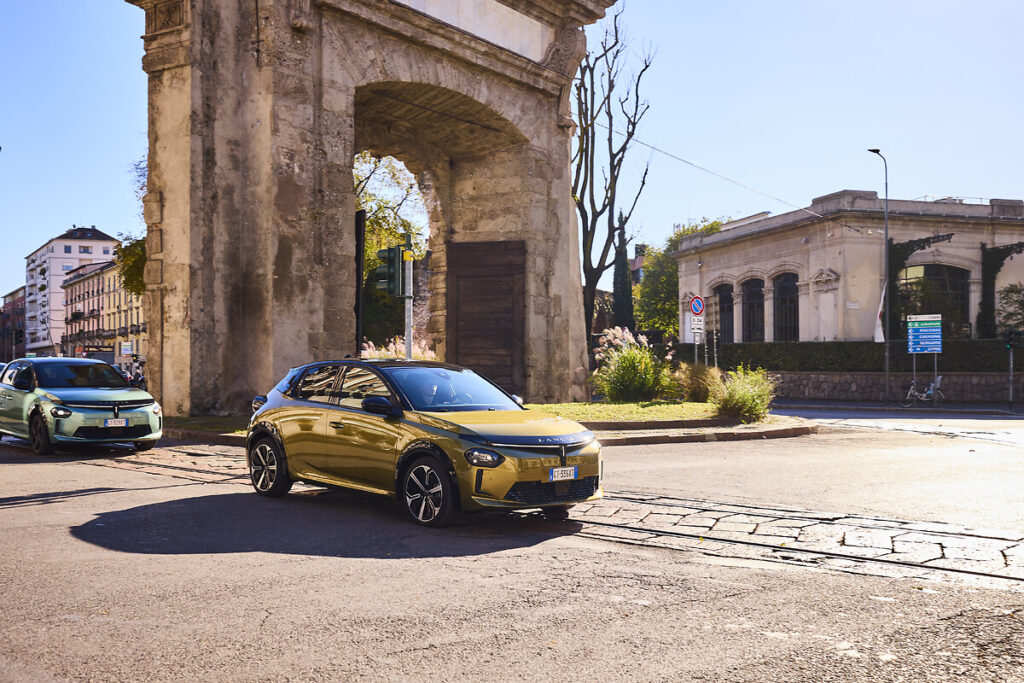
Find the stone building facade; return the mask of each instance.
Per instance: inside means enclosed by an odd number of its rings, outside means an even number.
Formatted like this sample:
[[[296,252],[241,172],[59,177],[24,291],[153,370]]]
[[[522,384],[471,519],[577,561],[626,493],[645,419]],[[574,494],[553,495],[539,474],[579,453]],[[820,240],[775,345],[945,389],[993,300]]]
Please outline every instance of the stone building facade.
[[[875,340],[884,279],[884,201],[874,192],[846,190],[815,199],[808,208],[774,216],[764,213],[723,225],[721,232],[685,238],[673,256],[679,264],[680,330],[690,342],[688,301],[697,293],[707,300],[707,329],[719,332],[721,342]],[[933,201],[889,200],[889,235],[894,244],[952,235],[914,250],[894,278],[898,286],[924,283],[940,297],[956,336],[977,337],[983,316],[983,290],[988,272],[996,289],[1024,279],[1024,259],[1001,258],[1016,248],[1024,252],[1024,200],[991,200],[986,204],[971,204],[952,199]],[[994,269],[992,255],[1001,249],[998,267]],[[893,328],[891,338],[900,338],[903,331]]]
[[[169,414],[236,412],[297,364],[357,352],[354,315],[355,269],[353,157],[362,150],[398,158],[416,175],[430,214],[431,329],[440,357],[482,369],[532,401],[584,398],[587,361],[583,329],[578,236],[569,178],[571,80],[586,49],[582,26],[598,20],[615,0],[394,0],[189,0],[128,0],[146,11],[144,70],[149,74],[149,184],[143,207],[148,228],[145,308],[151,336],[148,368],[151,387]]]

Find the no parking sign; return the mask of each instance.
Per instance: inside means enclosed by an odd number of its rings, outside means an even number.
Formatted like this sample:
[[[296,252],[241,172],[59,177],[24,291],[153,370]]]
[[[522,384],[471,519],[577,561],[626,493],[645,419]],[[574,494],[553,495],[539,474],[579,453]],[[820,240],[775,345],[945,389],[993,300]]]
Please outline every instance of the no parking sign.
[[[694,296],[690,302],[690,310],[694,317],[702,317],[705,309],[705,303],[702,297],[698,296]]]

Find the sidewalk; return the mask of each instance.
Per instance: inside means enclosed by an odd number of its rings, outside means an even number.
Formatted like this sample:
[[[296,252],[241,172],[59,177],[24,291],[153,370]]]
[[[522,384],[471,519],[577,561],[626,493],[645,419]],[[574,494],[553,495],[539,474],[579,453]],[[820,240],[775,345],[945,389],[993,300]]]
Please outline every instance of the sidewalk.
[[[820,410],[883,411],[888,412],[933,414],[944,413],[968,415],[994,415],[1014,417],[1024,417],[1024,396],[1014,403],[1014,412],[1008,411],[1008,402],[968,403],[943,402],[937,409],[922,403],[913,408],[903,408],[894,402],[887,404],[883,402],[776,398],[772,408],[807,410]]]

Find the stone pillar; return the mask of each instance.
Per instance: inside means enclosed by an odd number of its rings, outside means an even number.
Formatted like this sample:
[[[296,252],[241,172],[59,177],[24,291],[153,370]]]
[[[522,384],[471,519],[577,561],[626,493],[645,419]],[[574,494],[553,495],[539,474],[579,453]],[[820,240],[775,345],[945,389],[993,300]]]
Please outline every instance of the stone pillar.
[[[294,9],[283,0],[265,0],[251,4],[193,0],[189,3],[163,0],[131,0],[146,11],[144,68],[149,75],[150,152],[146,220],[148,224],[145,310],[151,338],[146,375],[168,415],[241,413],[253,395],[267,391],[293,365],[354,351],[354,281],[351,92],[332,88],[327,98],[318,69],[318,34],[308,22],[295,21]]]
[[[764,300],[763,304],[764,318],[764,338],[765,342],[770,342],[774,341],[774,311],[775,307],[774,294],[774,288],[771,283],[771,279],[766,279],[763,291]]]

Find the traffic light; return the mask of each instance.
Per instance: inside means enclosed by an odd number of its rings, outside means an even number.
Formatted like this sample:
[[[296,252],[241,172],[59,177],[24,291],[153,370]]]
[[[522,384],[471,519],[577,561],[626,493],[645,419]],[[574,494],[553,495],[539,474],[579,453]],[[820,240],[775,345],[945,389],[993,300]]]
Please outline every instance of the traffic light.
[[[377,256],[383,263],[375,269],[377,280],[376,285],[378,289],[395,296],[402,296],[402,272],[403,246],[397,245],[377,251]]]
[[[15,345],[20,345],[24,343],[24,331],[21,329],[15,329],[14,334],[14,341]]]
[[[1018,330],[1008,329],[1005,332],[1006,349],[1020,348],[1023,343],[1024,345],[1024,332]]]

